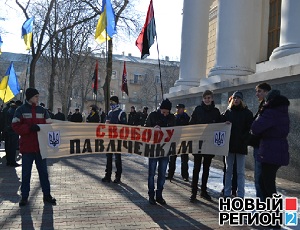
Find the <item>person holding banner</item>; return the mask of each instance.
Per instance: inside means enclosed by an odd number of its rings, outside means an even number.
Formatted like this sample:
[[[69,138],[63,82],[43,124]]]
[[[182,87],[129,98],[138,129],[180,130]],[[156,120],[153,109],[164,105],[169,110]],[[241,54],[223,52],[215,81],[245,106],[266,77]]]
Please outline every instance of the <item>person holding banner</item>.
[[[185,105],[183,104],[178,104],[176,107],[177,110],[175,114],[174,114],[176,118],[176,126],[179,126],[188,125],[189,123],[190,118],[188,114],[184,111],[185,109]],[[188,164],[189,159],[189,155],[187,154],[181,154],[181,175],[184,181],[189,181]],[[169,163],[169,165],[168,176],[165,178],[168,179],[171,181],[173,178],[176,167],[176,163],[177,155],[173,156],[170,156]]]
[[[30,183],[31,173],[33,161],[35,161],[36,167],[37,168],[43,193],[43,201],[50,204],[55,205],[57,200],[51,196],[50,191],[50,183],[48,178],[47,163],[46,159],[42,159],[37,135],[37,132],[41,130],[38,124],[42,124],[51,123],[51,119],[47,111],[43,107],[38,105],[39,96],[39,92],[34,88],[28,88],[25,93],[26,95],[26,100],[25,104],[21,105],[15,112],[12,122],[12,127],[15,132],[20,135],[20,153],[22,153],[22,174],[21,195],[22,197],[19,203],[19,206],[23,206],[27,205],[28,201],[29,194],[30,188]]]
[[[168,156],[165,157],[153,158],[149,158],[148,173],[148,185],[149,203],[155,206],[156,202],[163,205],[167,203],[162,196],[163,187],[164,189],[166,171],[169,160]],[[153,127],[159,129],[162,127],[171,127],[176,125],[175,116],[170,112],[172,107],[172,103],[167,99],[166,99],[161,102],[159,109],[150,113],[145,122],[145,127]],[[155,193],[154,179],[156,172],[158,166],[157,188]],[[156,194],[156,199],[154,198]]]
[[[106,119],[106,123],[109,124],[127,124],[127,117],[125,112],[121,109],[119,104],[119,100],[117,96],[112,96],[110,99],[110,106],[111,110],[110,110]],[[107,158],[106,169],[105,171],[106,173],[104,178],[102,178],[102,182],[111,182],[112,166],[112,160],[113,154],[111,153],[107,153],[106,156]],[[117,171],[116,172],[114,183],[120,183],[121,176],[122,172],[122,167],[121,154],[117,153],[114,154],[115,158],[115,163]]]
[[[232,99],[226,111],[222,114],[224,120],[232,124],[229,146],[229,152],[226,158],[226,163],[227,167],[226,169],[225,178],[224,197],[230,197],[232,190],[232,182],[233,168],[234,160],[236,160],[237,172],[237,196],[243,198],[245,194],[245,173],[244,175],[245,167],[245,156],[247,153],[247,143],[250,137],[250,128],[252,124],[253,120],[253,114],[247,107],[243,101],[243,95],[241,91],[237,91],[232,94]]]
[[[192,112],[191,117],[189,124],[191,125],[196,124],[204,124],[217,123],[221,121],[221,117],[219,109],[215,107],[213,96],[213,92],[207,89],[202,95],[202,101],[201,105],[195,107],[194,111]],[[193,154],[194,158],[194,165],[192,183],[191,185],[192,189],[192,193],[190,198],[190,202],[195,202],[197,194],[198,188],[198,183],[202,160],[203,158],[203,167],[202,178],[201,191],[200,196],[205,199],[211,201],[211,196],[207,192],[207,183],[209,175],[209,171],[213,156],[215,155],[207,154]]]

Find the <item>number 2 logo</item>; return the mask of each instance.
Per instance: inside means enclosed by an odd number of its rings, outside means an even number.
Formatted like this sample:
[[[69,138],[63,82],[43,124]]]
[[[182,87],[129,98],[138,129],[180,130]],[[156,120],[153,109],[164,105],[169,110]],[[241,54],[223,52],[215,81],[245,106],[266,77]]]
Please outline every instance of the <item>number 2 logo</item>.
[[[298,225],[297,216],[297,212],[285,212],[285,225],[288,226],[296,226]]]

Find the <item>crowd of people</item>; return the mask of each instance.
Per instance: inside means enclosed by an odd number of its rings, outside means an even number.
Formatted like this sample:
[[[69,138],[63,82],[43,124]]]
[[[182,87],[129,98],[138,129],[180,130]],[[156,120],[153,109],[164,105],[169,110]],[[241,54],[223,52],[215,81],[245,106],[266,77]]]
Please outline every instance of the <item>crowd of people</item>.
[[[121,108],[118,97],[113,95],[110,99],[110,111],[106,114],[95,106],[90,106],[90,112],[85,122],[115,124],[125,124],[135,126],[143,126],[156,128],[200,124],[223,123],[231,124],[230,142],[228,155],[224,159],[224,175],[222,196],[227,197],[237,196],[243,198],[245,194],[245,157],[248,151],[248,146],[252,146],[255,165],[254,172],[256,196],[263,200],[276,193],[276,174],[279,168],[289,163],[289,157],[287,137],[289,132],[289,116],[288,111],[289,101],[285,96],[281,95],[279,90],[272,90],[270,85],[266,83],[261,83],[255,87],[257,98],[259,102],[258,109],[255,115],[248,109],[241,91],[236,91],[229,97],[227,109],[222,112],[215,106],[213,92],[209,90],[203,91],[201,104],[195,107],[189,117],[184,104],[176,104],[176,113],[172,114],[172,104],[170,100],[164,98],[157,109],[148,113],[148,107],[144,106],[142,111],[137,112],[133,105],[127,115]],[[37,137],[37,133],[40,129],[38,124],[50,123],[52,119],[65,120],[65,116],[59,108],[55,115],[45,108],[44,103],[38,104],[39,92],[35,89],[29,87],[26,91],[26,100],[24,104],[20,101],[11,101],[5,108],[1,109],[1,139],[5,141],[5,146],[7,166],[16,167],[20,166],[15,159],[18,145],[22,154],[22,181],[20,206],[26,205],[28,201],[32,164],[34,160],[39,174],[45,201],[55,205],[56,201],[51,195],[46,160],[41,158]],[[149,203],[153,205],[158,203],[163,205],[167,203],[163,197],[164,181],[173,179],[176,167],[176,156],[169,157],[149,158],[148,163],[148,187]],[[212,200],[208,190],[209,172],[214,153],[193,154],[194,165],[191,186],[190,202],[196,202],[200,170],[202,166],[200,197],[207,200]],[[121,183],[122,161],[121,154],[113,153],[108,153],[105,158],[107,159],[105,174],[102,181],[107,183],[111,182],[113,156],[115,159],[116,172],[113,183]],[[188,164],[189,154],[181,154],[181,175],[184,182],[189,182],[190,178]],[[77,108],[74,113],[68,115],[67,119],[72,122],[83,122],[83,116]],[[155,182],[156,170],[158,174],[156,187]]]

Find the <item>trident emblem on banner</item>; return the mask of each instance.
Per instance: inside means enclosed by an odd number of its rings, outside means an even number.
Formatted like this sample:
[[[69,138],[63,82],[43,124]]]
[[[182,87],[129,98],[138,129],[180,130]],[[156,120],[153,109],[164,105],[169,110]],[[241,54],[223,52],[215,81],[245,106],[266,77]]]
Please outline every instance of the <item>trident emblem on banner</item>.
[[[53,148],[55,148],[59,146],[60,144],[60,132],[58,131],[54,131],[52,132],[48,132],[48,145]]]
[[[214,136],[214,144],[217,146],[224,146],[225,142],[225,138],[226,132],[224,131],[215,131]]]

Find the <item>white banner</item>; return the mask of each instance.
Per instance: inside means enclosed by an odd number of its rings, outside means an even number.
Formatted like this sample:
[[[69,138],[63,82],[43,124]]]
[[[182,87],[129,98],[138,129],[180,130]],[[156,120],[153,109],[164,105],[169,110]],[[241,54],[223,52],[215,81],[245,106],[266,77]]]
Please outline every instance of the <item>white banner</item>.
[[[80,154],[95,153],[130,153],[153,158],[173,155],[188,154],[207,154],[222,155],[226,156],[228,154],[231,124],[222,123],[197,125],[181,126],[169,127],[158,129],[147,127],[109,124],[95,123],[83,123],[62,122],[58,123],[39,125],[41,129],[38,133],[39,144],[42,158],[53,158],[69,156]]]

